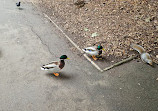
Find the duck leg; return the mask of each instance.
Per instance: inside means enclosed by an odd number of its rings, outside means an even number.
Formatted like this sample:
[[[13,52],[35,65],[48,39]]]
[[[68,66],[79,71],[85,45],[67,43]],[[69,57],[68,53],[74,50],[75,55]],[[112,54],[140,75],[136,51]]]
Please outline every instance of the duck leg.
[[[94,54],[92,57],[96,62],[97,59]]]
[[[97,59],[101,59],[102,60],[103,59],[102,55],[100,55],[96,56]]]
[[[56,77],[59,76],[59,73],[53,73]]]

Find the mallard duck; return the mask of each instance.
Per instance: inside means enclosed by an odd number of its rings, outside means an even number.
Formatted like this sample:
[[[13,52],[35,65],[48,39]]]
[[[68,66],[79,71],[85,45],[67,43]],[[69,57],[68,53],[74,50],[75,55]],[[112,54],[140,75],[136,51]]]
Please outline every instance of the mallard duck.
[[[55,76],[59,76],[59,73],[58,73],[65,65],[65,61],[63,60],[68,59],[70,59],[65,55],[63,55],[60,57],[60,61],[52,61],[52,62],[45,65],[41,66],[41,70],[47,70],[52,71]]]
[[[102,50],[104,50],[104,48],[100,45],[96,46],[88,47],[84,49],[81,49],[86,53],[92,56],[94,60],[97,60],[97,57],[95,56],[100,56],[102,54]]]

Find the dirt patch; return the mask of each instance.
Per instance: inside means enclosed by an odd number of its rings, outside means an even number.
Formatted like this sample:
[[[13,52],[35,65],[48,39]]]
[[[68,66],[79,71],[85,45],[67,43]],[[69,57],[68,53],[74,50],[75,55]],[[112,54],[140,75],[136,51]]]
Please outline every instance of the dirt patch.
[[[135,43],[143,46],[147,51],[151,53],[155,56],[158,54],[158,0],[91,0],[83,6],[81,7],[74,5],[73,0],[34,0],[37,5],[54,20],[58,25],[62,27],[75,43],[81,47],[79,48],[83,48],[101,43],[104,48],[107,51],[103,54],[107,60],[112,61],[115,57],[115,61],[125,58],[137,52],[131,51],[130,44]]]

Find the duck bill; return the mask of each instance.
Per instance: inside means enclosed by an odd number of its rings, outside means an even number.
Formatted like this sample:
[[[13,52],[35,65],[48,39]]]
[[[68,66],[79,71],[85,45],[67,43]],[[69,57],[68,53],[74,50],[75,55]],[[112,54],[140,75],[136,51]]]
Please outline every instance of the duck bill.
[[[69,59],[71,58],[66,58]]]
[[[105,51],[104,47],[102,50]]]

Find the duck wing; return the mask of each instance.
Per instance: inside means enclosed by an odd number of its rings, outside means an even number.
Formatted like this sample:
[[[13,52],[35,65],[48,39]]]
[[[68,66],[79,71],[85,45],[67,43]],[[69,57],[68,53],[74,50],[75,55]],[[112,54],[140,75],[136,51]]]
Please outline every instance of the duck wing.
[[[84,51],[96,51],[96,47],[88,47],[84,49],[82,50]]]
[[[61,63],[57,61],[52,61],[49,63],[45,65],[53,64],[58,65]]]
[[[96,47],[88,47],[84,49],[81,49],[86,53],[92,56],[94,55],[98,55],[98,49],[97,51]]]
[[[56,61],[52,61],[52,62],[42,66],[41,67],[42,70],[47,70],[59,67],[59,65],[60,63]]]

